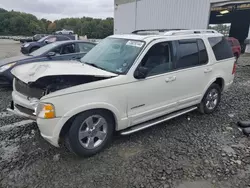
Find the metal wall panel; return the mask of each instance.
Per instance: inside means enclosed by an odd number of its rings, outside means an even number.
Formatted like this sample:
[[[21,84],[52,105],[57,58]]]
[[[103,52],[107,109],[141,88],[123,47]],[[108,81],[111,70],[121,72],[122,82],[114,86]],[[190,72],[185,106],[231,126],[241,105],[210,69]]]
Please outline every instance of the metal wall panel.
[[[115,34],[128,33],[134,30],[135,28],[135,11],[135,3],[126,3],[128,4],[124,4],[116,6],[115,5],[114,18],[114,32]]]
[[[171,29],[175,28],[186,29],[196,28],[198,29],[207,28],[210,11],[210,4],[209,0],[152,0],[143,0],[137,3],[137,19],[136,21],[138,29],[148,29],[146,28],[155,29],[162,28]]]
[[[114,0],[118,3],[122,3],[115,7],[115,14],[114,33],[127,33],[132,31],[136,29],[173,29],[183,28],[184,29],[206,29],[208,25],[210,13],[210,9],[211,3],[224,2],[228,0],[136,0]]]

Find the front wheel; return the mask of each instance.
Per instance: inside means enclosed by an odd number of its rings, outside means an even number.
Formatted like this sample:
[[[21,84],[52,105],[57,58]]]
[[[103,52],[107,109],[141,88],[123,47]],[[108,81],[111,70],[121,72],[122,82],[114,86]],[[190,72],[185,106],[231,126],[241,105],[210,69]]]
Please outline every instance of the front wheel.
[[[70,128],[65,140],[66,145],[68,149],[77,155],[83,157],[88,157],[96,154],[103,150],[111,142],[114,131],[114,123],[113,119],[110,114],[105,111],[101,110],[92,110],[90,111],[84,112],[76,116]]]
[[[203,98],[201,103],[199,105],[199,111],[204,114],[210,114],[214,112],[217,108],[220,102],[221,98],[221,89],[218,84],[213,83],[208,89],[205,94]]]

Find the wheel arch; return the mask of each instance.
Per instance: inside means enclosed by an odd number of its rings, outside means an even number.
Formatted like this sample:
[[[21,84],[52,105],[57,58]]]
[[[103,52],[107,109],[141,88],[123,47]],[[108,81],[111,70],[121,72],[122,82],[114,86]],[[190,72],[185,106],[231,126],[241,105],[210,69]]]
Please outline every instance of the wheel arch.
[[[202,94],[202,96],[201,101],[209,87],[214,83],[218,84],[220,87],[222,92],[224,89],[225,85],[225,81],[221,76],[217,76],[217,77],[209,82],[206,87]]]
[[[53,134],[54,136],[60,139],[63,138],[69,129],[75,117],[81,113],[88,111],[95,110],[102,110],[110,114],[112,117],[114,121],[115,125],[115,129],[117,130],[120,118],[119,111],[114,107],[110,105],[97,105],[95,104],[94,106],[90,107],[90,105],[79,107],[73,110],[72,110],[63,116],[57,125],[55,130]]]

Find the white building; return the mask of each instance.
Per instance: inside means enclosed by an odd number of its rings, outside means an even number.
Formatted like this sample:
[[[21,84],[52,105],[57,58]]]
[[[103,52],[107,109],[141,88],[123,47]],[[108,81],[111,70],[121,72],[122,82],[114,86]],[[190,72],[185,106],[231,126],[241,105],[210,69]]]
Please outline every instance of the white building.
[[[114,33],[129,33],[135,30],[148,29],[206,29],[209,24],[227,23],[231,23],[231,28],[230,35],[239,39],[242,44],[248,36],[248,32],[250,38],[250,31],[249,27],[250,19],[250,0],[244,0],[230,1],[228,0],[115,0],[114,23]]]

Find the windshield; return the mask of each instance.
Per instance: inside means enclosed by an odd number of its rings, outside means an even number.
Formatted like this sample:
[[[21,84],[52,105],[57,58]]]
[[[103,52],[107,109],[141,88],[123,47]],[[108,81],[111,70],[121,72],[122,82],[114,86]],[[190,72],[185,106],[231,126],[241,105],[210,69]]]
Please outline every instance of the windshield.
[[[91,64],[91,65],[107,71],[119,74],[126,74],[126,73],[132,65],[145,44],[143,41],[139,41],[126,39],[111,38],[107,38],[103,40],[85,55],[81,60],[82,63]]]
[[[46,45],[36,50],[29,54],[29,55],[34,56],[38,56],[43,54],[49,51],[58,45],[56,43],[52,43],[47,45]]]
[[[46,37],[42,37],[39,41],[38,39],[38,42],[43,42],[47,37],[48,39],[48,36],[44,36]]]

